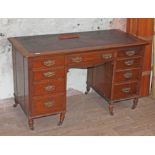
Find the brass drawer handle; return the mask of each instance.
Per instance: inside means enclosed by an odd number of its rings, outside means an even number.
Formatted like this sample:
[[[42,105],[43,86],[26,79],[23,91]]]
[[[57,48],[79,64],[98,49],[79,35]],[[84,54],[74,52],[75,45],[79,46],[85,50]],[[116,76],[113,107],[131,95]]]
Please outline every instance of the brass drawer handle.
[[[110,53],[106,54],[102,54],[102,58],[105,59],[111,59],[112,58],[112,54]]]
[[[134,51],[127,51],[125,52],[127,56],[131,56],[135,55],[136,52]]]
[[[134,60],[130,60],[123,62],[126,64],[124,65],[130,66],[134,64]]]
[[[75,58],[71,58],[72,62],[78,63],[82,61],[82,57],[73,57]]]
[[[131,89],[132,88],[122,88],[122,92],[125,93],[129,93]]]
[[[46,86],[45,89],[44,87],[45,91],[49,91],[47,92],[55,90],[55,86],[51,85],[48,85],[50,86]]]
[[[128,72],[124,73],[123,77],[124,75],[124,78],[128,79],[132,77],[133,76],[132,72]]]
[[[44,106],[47,108],[51,108],[54,104],[54,102],[52,101],[46,101],[48,102],[44,102]]]
[[[42,74],[46,77],[51,77],[55,75],[55,72],[46,72]]]
[[[48,67],[49,67],[55,64],[55,60],[47,60],[43,62],[44,65]]]

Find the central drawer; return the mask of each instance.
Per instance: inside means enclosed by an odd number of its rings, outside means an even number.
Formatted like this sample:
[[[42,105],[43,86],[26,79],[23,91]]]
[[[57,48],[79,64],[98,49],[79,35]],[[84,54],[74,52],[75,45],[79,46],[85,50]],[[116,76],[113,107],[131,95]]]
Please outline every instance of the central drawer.
[[[76,66],[74,67],[78,66],[76,67],[80,66],[84,66],[85,64],[88,65],[95,65],[106,62],[107,61],[111,61],[114,57],[114,51],[112,50],[107,50],[105,51],[97,51],[86,53],[72,54],[67,56],[66,61],[67,65],[72,67]]]
[[[60,94],[56,95],[48,96],[43,96],[39,98],[33,98],[32,101],[32,109],[31,111],[33,116],[46,115],[53,113],[53,114],[56,113],[63,111],[67,110],[66,109],[66,99],[65,94]]]

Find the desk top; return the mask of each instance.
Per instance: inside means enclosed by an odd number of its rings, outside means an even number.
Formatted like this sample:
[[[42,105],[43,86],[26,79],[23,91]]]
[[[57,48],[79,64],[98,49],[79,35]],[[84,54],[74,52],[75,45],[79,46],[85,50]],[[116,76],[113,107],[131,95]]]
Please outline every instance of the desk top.
[[[147,42],[136,37],[132,35],[119,30],[113,29],[111,30],[92,31],[84,32],[71,33],[63,34],[54,34],[30,36],[17,37],[9,38],[9,40],[13,45],[19,51],[25,56],[30,56],[41,55],[51,53],[55,54],[80,51],[92,50],[105,49],[123,47],[137,45],[143,45],[147,44]]]

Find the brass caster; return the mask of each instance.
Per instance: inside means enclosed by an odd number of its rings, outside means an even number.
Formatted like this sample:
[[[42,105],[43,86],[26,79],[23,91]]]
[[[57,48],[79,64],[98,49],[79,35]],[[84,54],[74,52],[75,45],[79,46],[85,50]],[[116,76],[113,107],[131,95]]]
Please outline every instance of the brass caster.
[[[109,112],[112,117],[114,115],[113,108],[113,104],[110,103],[109,106]]]
[[[34,123],[33,119],[29,119],[28,122],[29,128],[32,130],[34,130]]]
[[[112,112],[109,112],[112,117],[114,114],[113,110]]]
[[[90,92],[86,91],[85,94],[86,95]]]
[[[13,107],[17,107],[18,104],[14,103],[16,104],[13,104]]]
[[[64,121],[59,121],[57,125],[60,126],[62,126],[63,122]]]
[[[138,104],[138,98],[135,98],[133,101],[132,109],[134,110],[137,106]]]

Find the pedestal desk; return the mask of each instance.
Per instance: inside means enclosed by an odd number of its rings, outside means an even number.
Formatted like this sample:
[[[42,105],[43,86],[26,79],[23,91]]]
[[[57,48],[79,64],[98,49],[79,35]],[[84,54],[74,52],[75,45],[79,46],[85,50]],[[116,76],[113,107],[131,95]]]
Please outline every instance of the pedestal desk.
[[[105,98],[109,104],[109,111],[112,116],[113,114],[113,102],[129,99],[133,99],[133,103],[132,108],[134,109],[137,105],[140,92],[140,86],[141,82],[143,58],[145,46],[147,42],[136,37],[121,31],[113,29],[113,30],[94,31],[74,33],[47,35],[29,36],[9,38],[9,40],[12,44],[13,48],[13,62],[14,84],[14,93],[15,101],[14,108],[19,104],[27,116],[30,129],[33,129],[33,119],[41,117],[56,114],[60,114],[60,120],[58,124],[61,125],[65,117],[66,107],[66,95],[67,71],[71,68],[88,68],[86,95],[89,91],[91,87],[99,94]]]

